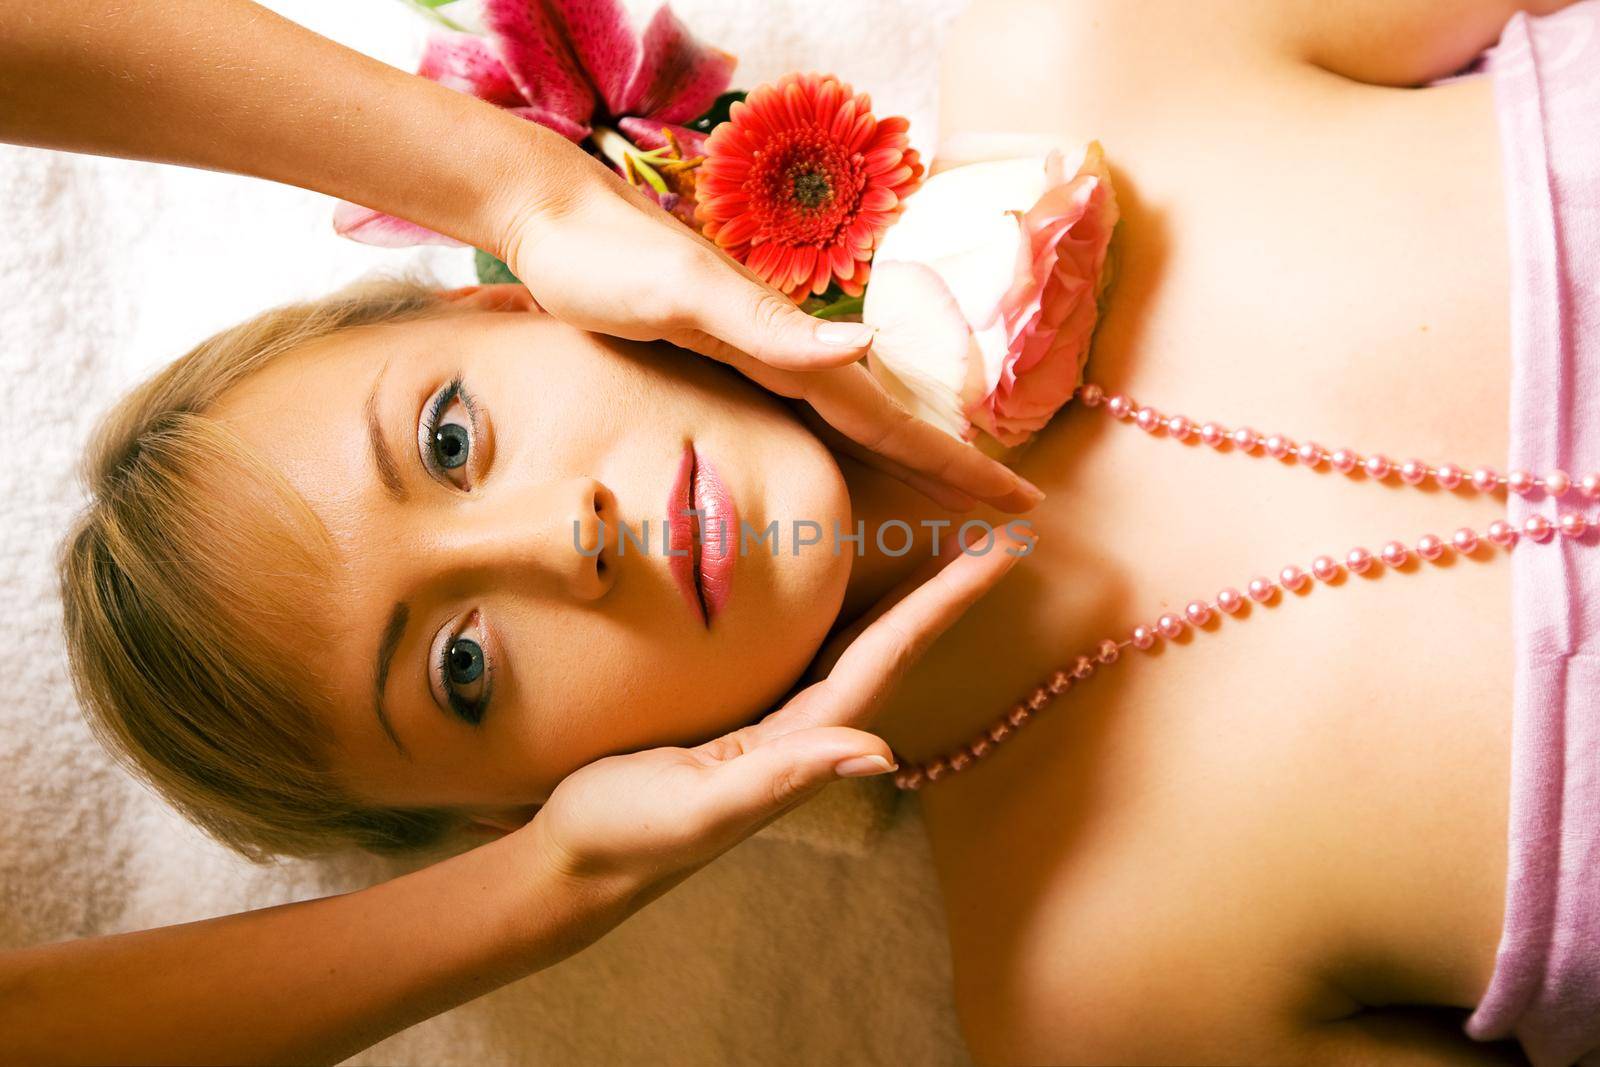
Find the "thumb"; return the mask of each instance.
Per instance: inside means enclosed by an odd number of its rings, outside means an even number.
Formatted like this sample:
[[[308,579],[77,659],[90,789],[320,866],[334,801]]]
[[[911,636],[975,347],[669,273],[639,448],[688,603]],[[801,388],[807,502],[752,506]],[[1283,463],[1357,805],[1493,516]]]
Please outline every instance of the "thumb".
[[[793,301],[744,272],[742,268],[719,256],[715,277],[697,288],[702,295],[691,325],[699,335],[678,343],[716,359],[726,360],[729,348],[773,367],[789,370],[816,370],[846,365],[860,359],[869,347],[876,329],[867,324],[819,319],[801,310]]]
[[[748,834],[807,799],[836,779],[882,773],[898,769],[891,751],[880,737],[848,727],[829,726],[797,730],[750,749],[712,769],[709,801],[717,808],[711,820],[719,830]]]

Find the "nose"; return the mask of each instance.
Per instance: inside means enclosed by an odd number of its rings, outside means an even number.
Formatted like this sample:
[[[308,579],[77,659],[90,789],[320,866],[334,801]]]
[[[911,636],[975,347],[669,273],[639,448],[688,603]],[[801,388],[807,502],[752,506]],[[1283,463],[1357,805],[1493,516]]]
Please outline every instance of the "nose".
[[[571,479],[510,487],[487,486],[481,498],[464,502],[457,515],[441,524],[438,547],[447,571],[459,579],[474,579],[497,588],[527,589],[540,595],[596,600],[607,594],[616,577],[615,535],[617,512],[614,494],[604,485],[591,477]]]

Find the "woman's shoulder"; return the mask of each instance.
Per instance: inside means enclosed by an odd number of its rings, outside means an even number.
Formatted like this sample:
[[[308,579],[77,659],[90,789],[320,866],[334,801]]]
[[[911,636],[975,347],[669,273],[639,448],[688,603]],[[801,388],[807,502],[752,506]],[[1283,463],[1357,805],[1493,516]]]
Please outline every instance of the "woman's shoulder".
[[[1497,41],[1507,21],[1519,11],[1547,15],[1578,0],[1460,0],[1446,5],[1429,0],[1202,0],[1178,5],[1167,0],[974,0],[958,21],[946,54],[984,56],[990,73],[1003,66],[1007,81],[1039,86],[1065,81],[1079,107],[1092,111],[1120,99],[1195,82],[1249,85],[1296,68],[1324,72],[1357,83],[1402,87],[1422,85],[1457,72]]]

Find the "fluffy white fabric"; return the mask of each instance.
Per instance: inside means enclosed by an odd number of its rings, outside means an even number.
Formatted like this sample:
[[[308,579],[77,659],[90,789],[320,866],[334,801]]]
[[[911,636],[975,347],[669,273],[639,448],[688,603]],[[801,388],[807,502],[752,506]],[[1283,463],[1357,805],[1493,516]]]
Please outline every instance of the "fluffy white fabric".
[[[0,592],[9,665],[0,675],[0,946],[7,947],[182,921],[355,888],[399,869],[367,857],[256,868],[210,843],[114,766],[82,725],[66,675],[53,567],[56,547],[80,498],[75,466],[90,425],[118,393],[210,333],[284,300],[317,295],[366,272],[424,262],[447,284],[471,281],[470,254],[462,250],[380,251],[336,239],[329,230],[330,200],[253,180],[149,165],[0,147],[0,378],[7,392]],[[910,804],[892,810],[884,782],[833,785],[822,801],[774,824],[569,962],[408,1031],[355,1058],[358,1063],[598,1062],[965,1062],[949,1001],[949,973],[937,890],[920,824]],[[832,70],[871,92],[880,112],[909,114],[919,148],[933,148],[938,37],[961,0],[912,5],[848,0],[681,0],[675,7],[702,35],[742,56],[735,84],[749,87],[792,68]],[[278,0],[271,5],[293,19],[405,69],[413,68],[427,24],[390,0]]]

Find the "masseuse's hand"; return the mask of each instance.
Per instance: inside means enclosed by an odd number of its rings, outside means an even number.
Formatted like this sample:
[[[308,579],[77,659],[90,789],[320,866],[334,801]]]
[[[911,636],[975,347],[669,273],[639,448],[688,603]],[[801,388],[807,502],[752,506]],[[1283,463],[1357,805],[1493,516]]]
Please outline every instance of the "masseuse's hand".
[[[1033,507],[1043,497],[1037,489],[1000,463],[906,412],[858,362],[870,346],[873,329],[863,324],[820,320],[807,314],[584,153],[555,146],[537,165],[546,170],[559,164],[562,182],[540,181],[540,192],[524,209],[507,212],[512,221],[501,248],[508,264],[545,311],[582,328],[635,340],[664,340],[726,363],[770,391],[807,404],[833,432],[831,442],[948,507],[964,511],[978,499],[1013,514]]]
[[[948,537],[937,558],[887,596],[822,676],[758,722],[692,749],[662,748],[599,760],[565,778],[522,833],[542,837],[542,849],[560,869],[577,880],[607,885],[607,896],[621,892],[634,906],[642,905],[839,777],[880,773],[893,769],[892,754],[883,740],[859,728],[872,723],[899,679],[933,642],[1014,565],[1029,543],[997,533],[986,554],[966,554]]]

